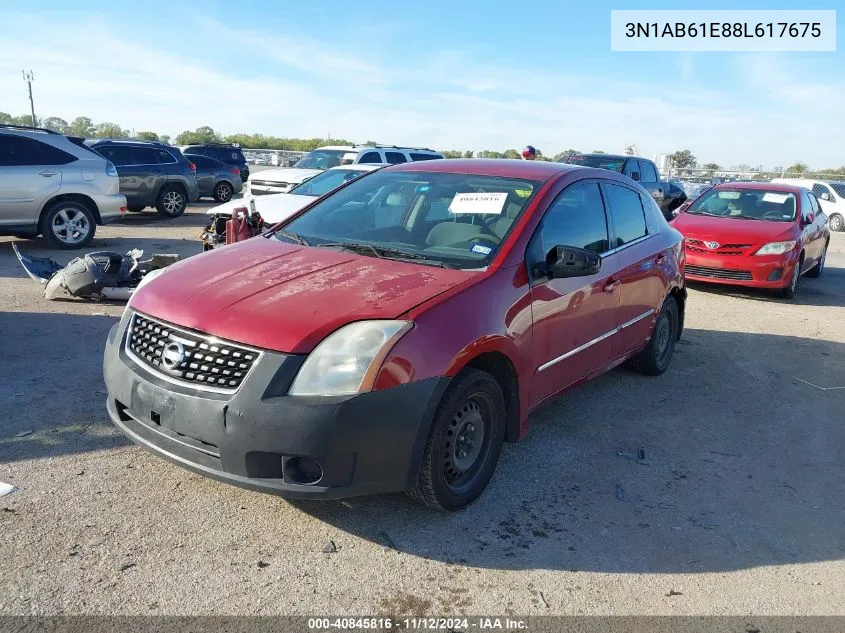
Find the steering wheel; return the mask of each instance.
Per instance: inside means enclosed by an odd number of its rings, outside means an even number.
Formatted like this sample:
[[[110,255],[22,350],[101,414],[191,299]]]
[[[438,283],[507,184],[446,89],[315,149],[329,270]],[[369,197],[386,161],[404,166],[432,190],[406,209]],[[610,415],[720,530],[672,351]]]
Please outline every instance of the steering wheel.
[[[783,215],[784,214],[780,211],[776,210],[770,210],[763,214],[763,218],[771,217],[780,219]]]

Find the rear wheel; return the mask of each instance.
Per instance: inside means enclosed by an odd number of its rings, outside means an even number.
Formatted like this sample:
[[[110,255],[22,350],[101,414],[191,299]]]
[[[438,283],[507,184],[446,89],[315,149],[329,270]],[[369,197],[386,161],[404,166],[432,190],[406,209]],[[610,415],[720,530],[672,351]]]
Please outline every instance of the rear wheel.
[[[829,222],[829,230],[837,232],[845,231],[845,220],[842,216],[838,214],[830,215]]]
[[[490,374],[476,369],[467,369],[457,376],[444,395],[436,412],[426,447],[417,485],[407,493],[416,501],[433,508],[452,511],[464,508],[479,496],[489,482],[498,461],[504,437],[506,413],[504,396],[498,383]]]
[[[680,313],[677,301],[671,295],[666,298],[659,314],[650,339],[648,345],[629,361],[629,366],[636,371],[648,375],[659,375],[665,372],[669,365],[677,342],[680,323]]]
[[[159,214],[165,217],[174,218],[183,214],[187,205],[187,198],[184,191],[179,186],[169,185],[162,188],[159,194],[156,204],[156,208]]]
[[[825,262],[828,245],[826,245],[822,253],[818,262],[811,270],[806,273],[808,277],[814,278],[818,278],[822,276],[824,269]]]
[[[95,235],[96,227],[96,221],[94,215],[86,205],[75,201],[59,201],[52,204],[47,210],[41,220],[40,231],[52,244],[62,249],[74,249],[83,247],[89,244]]]
[[[214,200],[221,203],[228,202],[232,197],[234,191],[232,185],[226,181],[222,181],[215,186],[213,193]]]

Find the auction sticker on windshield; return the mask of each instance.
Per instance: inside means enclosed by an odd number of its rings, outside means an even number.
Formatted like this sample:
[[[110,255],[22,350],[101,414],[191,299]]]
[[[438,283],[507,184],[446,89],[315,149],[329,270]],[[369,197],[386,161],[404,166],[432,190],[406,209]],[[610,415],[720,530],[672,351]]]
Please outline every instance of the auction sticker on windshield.
[[[767,192],[762,196],[762,201],[774,203],[781,204],[785,203],[788,198],[790,194],[782,194]]]
[[[454,214],[501,214],[508,195],[507,193],[500,193],[475,192],[471,193],[457,193],[453,199],[449,206],[449,211]]]

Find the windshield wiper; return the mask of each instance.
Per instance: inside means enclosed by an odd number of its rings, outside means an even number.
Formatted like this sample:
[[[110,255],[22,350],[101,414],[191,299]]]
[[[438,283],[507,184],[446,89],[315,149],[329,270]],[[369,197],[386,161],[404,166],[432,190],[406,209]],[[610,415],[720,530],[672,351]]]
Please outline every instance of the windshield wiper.
[[[288,239],[298,244],[306,246],[310,246],[310,243],[304,238],[298,234],[286,231],[278,230],[267,234],[268,236],[273,235],[277,235]]]
[[[430,258],[422,254],[395,248],[385,247],[366,243],[348,242],[327,242],[315,246],[328,248],[332,247],[350,250],[362,254],[366,254],[370,253],[376,257],[435,266],[446,268],[453,268],[444,262]]]

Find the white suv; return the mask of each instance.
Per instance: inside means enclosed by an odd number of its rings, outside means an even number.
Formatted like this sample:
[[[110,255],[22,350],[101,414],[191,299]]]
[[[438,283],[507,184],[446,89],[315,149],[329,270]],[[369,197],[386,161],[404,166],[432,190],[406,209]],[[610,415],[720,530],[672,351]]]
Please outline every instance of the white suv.
[[[304,156],[292,167],[253,172],[248,178],[248,192],[254,195],[286,193],[295,186],[327,169],[345,164],[395,164],[427,160],[442,159],[442,154],[426,148],[416,148],[378,145],[376,146],[328,146],[317,148]]]
[[[773,183],[789,184],[810,189],[815,194],[819,201],[822,209],[829,219],[829,230],[834,231],[845,231],[845,181],[825,181],[810,179],[790,179],[782,178],[772,180]]]
[[[85,146],[82,139],[66,136],[44,129],[0,124],[0,235],[13,235],[31,237],[41,234],[59,248],[79,248],[88,244],[94,236],[97,224],[103,224],[119,218],[126,212],[127,200],[119,191],[119,179],[115,166],[104,157]]]

